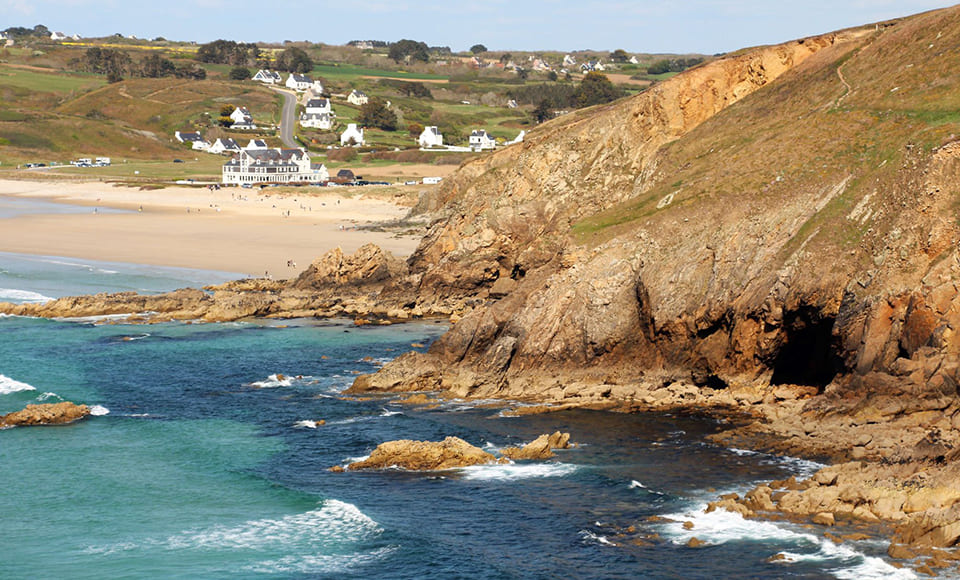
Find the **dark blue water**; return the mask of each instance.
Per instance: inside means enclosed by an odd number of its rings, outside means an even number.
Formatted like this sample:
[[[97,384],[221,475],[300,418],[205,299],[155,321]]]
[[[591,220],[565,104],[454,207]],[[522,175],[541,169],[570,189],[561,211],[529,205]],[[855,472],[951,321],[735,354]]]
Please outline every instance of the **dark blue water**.
[[[0,318],[0,412],[16,410],[31,402],[66,400],[98,406],[99,415],[68,426],[0,430],[0,576],[7,578],[675,578],[913,578],[880,559],[886,544],[868,541],[835,545],[813,530],[782,523],[751,522],[726,512],[702,514],[703,505],[725,491],[744,491],[753,483],[813,469],[810,463],[708,445],[703,438],[721,427],[711,420],[652,414],[638,416],[579,410],[524,418],[501,417],[500,409],[454,401],[429,410],[404,407],[389,398],[361,401],[340,396],[356,374],[375,371],[378,364],[439,336],[445,325],[429,322],[358,328],[347,322],[288,321],[284,323],[172,324],[145,326]],[[329,468],[366,455],[380,442],[402,438],[437,440],[452,435],[495,451],[558,430],[569,432],[577,445],[547,462],[488,466],[434,473],[396,471],[332,473]],[[694,535],[709,545],[694,549],[684,545]],[[669,516],[675,522],[650,521],[651,516]],[[767,561],[782,552],[787,561]]]

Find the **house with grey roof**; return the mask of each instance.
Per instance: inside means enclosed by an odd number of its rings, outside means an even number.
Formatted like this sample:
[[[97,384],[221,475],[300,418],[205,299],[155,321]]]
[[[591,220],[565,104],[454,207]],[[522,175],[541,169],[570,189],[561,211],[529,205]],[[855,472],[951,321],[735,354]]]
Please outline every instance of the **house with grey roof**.
[[[286,81],[285,86],[296,91],[307,91],[313,84],[313,80],[309,77],[305,75],[295,73],[291,73]]]
[[[222,183],[238,185],[243,184],[289,183],[321,183],[329,180],[329,173],[324,165],[311,163],[310,155],[305,149],[243,149],[222,167]]]
[[[307,101],[305,107],[305,111],[300,117],[300,125],[305,128],[314,128],[324,130],[331,130],[335,116],[332,110],[330,100],[325,98],[312,98]]]
[[[496,140],[483,129],[479,129],[471,132],[469,139],[469,145],[472,150],[479,151],[489,149],[495,149],[496,145]]]
[[[175,131],[175,137],[178,142],[191,144],[192,149],[205,151],[210,147],[210,143],[203,139],[202,135],[198,132],[187,132]]]
[[[237,142],[231,138],[219,138],[207,149],[207,153],[216,154],[237,153],[241,150]]]
[[[278,84],[282,83],[282,78],[280,74],[274,71],[270,71],[269,69],[260,69],[252,78],[252,80],[262,82],[266,84]]]
[[[421,148],[439,147],[443,147],[443,137],[437,126],[429,126],[424,128],[418,139],[418,142]]]

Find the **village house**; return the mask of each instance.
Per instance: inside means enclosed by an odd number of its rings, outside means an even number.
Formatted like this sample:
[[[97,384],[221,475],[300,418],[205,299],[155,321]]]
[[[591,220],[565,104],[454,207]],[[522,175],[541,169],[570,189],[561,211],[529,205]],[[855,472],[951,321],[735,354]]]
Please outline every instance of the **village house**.
[[[323,98],[315,98],[307,101],[305,107],[305,111],[300,117],[300,125],[305,128],[314,128],[324,130],[330,130],[333,124],[334,114],[329,99]]]
[[[307,90],[315,97],[320,97],[323,93],[324,89],[322,83],[319,79],[314,79],[310,86]]]
[[[366,94],[361,91],[355,89],[347,96],[347,101],[352,104],[357,106],[361,106],[368,103],[369,99]]]
[[[61,32],[52,32],[50,35],[50,40],[56,41],[60,41],[64,40],[68,38],[67,35]]]
[[[253,121],[253,118],[249,110],[245,107],[237,107],[229,117],[234,121],[230,128],[240,130],[249,130],[257,128]]]
[[[235,140],[231,138],[218,138],[207,150],[208,153],[214,154],[239,153],[241,150],[239,146]]]
[[[571,67],[576,65],[576,59],[572,55],[566,54],[562,62],[562,66],[567,67]]]
[[[299,92],[308,90],[313,85],[313,80],[307,76],[295,73],[291,73],[286,81],[285,86]]]
[[[356,177],[353,171],[349,169],[340,169],[337,173],[334,179],[335,182],[343,184],[352,183],[356,181]]]
[[[421,148],[439,147],[443,147],[443,137],[436,126],[429,126],[424,128],[418,139],[418,142]]]
[[[550,65],[545,61],[539,58],[534,58],[531,62],[531,66],[532,70],[540,72],[545,72],[551,70]]]
[[[193,150],[198,150],[205,151],[210,147],[210,143],[203,139],[202,135],[198,132],[183,132],[177,131],[175,134],[175,138],[181,143],[187,143],[191,144]]]
[[[605,71],[605,66],[599,61],[590,61],[583,64],[580,67],[581,72],[585,73],[590,72],[600,72]]]
[[[323,164],[312,164],[309,153],[302,149],[248,149],[244,148],[222,167],[222,184],[290,183],[321,183],[329,180],[329,172]]]
[[[358,128],[356,123],[350,123],[345,131],[340,136],[341,146],[360,146],[364,145],[364,132],[362,128]]]
[[[265,140],[259,139],[251,139],[248,143],[243,149],[246,150],[264,150],[269,148]]]
[[[476,151],[480,151],[488,149],[494,149],[496,146],[496,140],[483,129],[479,129],[471,132],[469,139],[469,144],[470,148]]]
[[[261,82],[272,85],[282,83],[282,76],[277,72],[266,69],[260,69],[252,78],[252,80]]]

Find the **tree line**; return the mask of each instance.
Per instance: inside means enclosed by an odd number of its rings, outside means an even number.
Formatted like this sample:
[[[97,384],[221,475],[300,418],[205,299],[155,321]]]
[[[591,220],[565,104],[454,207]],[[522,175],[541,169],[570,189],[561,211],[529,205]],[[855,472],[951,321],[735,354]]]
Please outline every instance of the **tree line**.
[[[551,117],[554,110],[586,107],[610,102],[624,96],[623,91],[611,82],[607,76],[599,72],[593,71],[586,74],[581,82],[577,85],[570,83],[544,83],[514,88],[508,91],[508,96],[519,103],[537,105],[533,113],[539,123]]]
[[[118,49],[91,47],[86,50],[83,57],[70,61],[74,68],[80,71],[105,75],[110,83],[122,81],[125,76],[145,78],[153,78],[172,77],[196,80],[202,80],[206,78],[206,70],[193,63],[177,64],[159,54],[150,54],[137,61],[132,58],[128,52]]]

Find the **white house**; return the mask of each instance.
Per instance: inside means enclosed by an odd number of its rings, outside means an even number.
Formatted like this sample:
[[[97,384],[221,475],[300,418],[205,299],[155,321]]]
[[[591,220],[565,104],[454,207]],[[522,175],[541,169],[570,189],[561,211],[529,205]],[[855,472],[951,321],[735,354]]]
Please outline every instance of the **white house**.
[[[266,84],[277,84],[282,82],[282,78],[280,74],[274,71],[271,71],[267,69],[260,69],[252,78],[252,80],[262,82]]]
[[[308,90],[312,92],[314,96],[318,96],[322,95],[323,91],[323,87],[322,82],[318,79],[314,79]]]
[[[348,102],[357,106],[360,106],[368,103],[369,99],[366,94],[361,91],[355,89],[348,95],[347,100]]]
[[[477,151],[488,149],[494,149],[496,145],[495,139],[491,136],[483,129],[479,129],[471,132],[469,139],[470,148]]]
[[[443,177],[424,177],[422,181],[424,185],[425,184],[438,184],[442,181]]]
[[[52,32],[50,35],[50,39],[54,41],[60,41],[64,40],[68,38],[67,35],[61,32]]]
[[[233,120],[232,129],[246,130],[255,129],[257,128],[253,121],[253,118],[249,110],[245,107],[237,107],[229,117]]]
[[[208,153],[214,154],[235,153],[239,153],[241,150],[239,146],[235,140],[230,138],[218,138],[207,150]]]
[[[605,70],[605,66],[601,62],[597,61],[590,61],[585,63],[580,66],[580,71],[584,73],[596,71],[601,72]]]
[[[436,126],[429,126],[424,128],[423,132],[420,135],[418,141],[421,148],[437,147],[443,147],[443,137]]]
[[[302,149],[243,149],[222,167],[222,183],[227,184],[283,183],[316,183],[329,181],[329,172],[323,164],[311,164],[309,153]]]
[[[193,150],[198,150],[205,151],[210,147],[210,143],[203,139],[202,135],[198,132],[183,132],[177,131],[175,134],[175,138],[181,143],[190,143]]]
[[[301,115],[299,121],[302,128],[313,128],[321,130],[330,130],[333,126],[333,119],[334,117],[332,113],[305,113]]]
[[[562,64],[565,67],[571,67],[576,65],[576,58],[571,55],[568,54],[564,56],[564,58]]]
[[[640,63],[635,55],[629,58],[628,61],[631,65],[632,64],[636,65]]]
[[[285,86],[296,91],[305,91],[311,87],[314,81],[307,76],[295,73],[291,73],[286,81]]]
[[[251,139],[247,145],[242,149],[247,150],[264,150],[269,148],[265,140],[259,139]]]
[[[345,131],[341,135],[340,140],[342,146],[352,145],[353,146],[362,146],[364,143],[364,133],[362,128],[358,128],[355,123],[350,123]]]
[[[329,99],[321,98],[315,98],[307,101],[305,107],[305,111],[300,117],[300,125],[305,128],[315,128],[323,130],[330,130],[333,124],[334,114]]]

